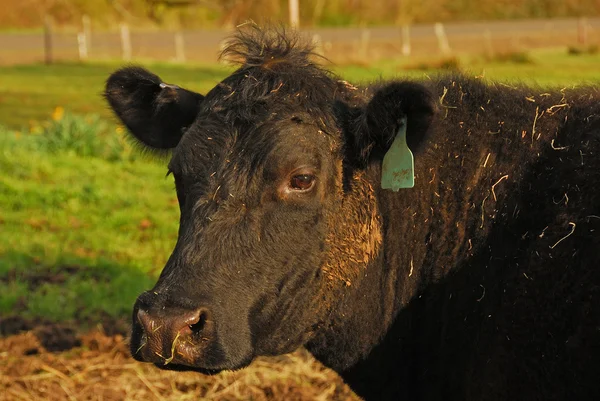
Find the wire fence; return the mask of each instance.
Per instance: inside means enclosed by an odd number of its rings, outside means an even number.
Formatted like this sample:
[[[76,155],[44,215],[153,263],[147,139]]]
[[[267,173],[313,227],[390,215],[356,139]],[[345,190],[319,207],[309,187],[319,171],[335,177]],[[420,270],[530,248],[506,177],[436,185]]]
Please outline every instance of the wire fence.
[[[301,32],[313,39],[319,52],[336,63],[373,61],[401,56],[448,56],[458,54],[496,54],[542,48],[577,46],[600,46],[600,18],[472,22],[440,24],[423,24],[400,27],[340,28],[305,29]],[[80,32],[57,28],[47,23],[44,32],[0,34],[0,64],[15,64],[37,62],[63,62],[83,60],[154,60],[180,62],[214,62],[227,37],[232,33],[227,30],[160,31],[139,31],[122,24],[112,31],[96,31],[90,26],[89,19],[84,18]]]

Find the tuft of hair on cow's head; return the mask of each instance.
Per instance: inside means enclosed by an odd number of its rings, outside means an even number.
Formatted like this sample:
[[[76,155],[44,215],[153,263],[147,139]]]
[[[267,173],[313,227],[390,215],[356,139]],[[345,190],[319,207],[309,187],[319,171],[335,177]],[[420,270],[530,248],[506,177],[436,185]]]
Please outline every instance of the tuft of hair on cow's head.
[[[317,67],[316,59],[325,59],[315,52],[314,44],[304,39],[296,31],[289,31],[282,27],[273,27],[269,29],[262,29],[257,25],[249,23],[243,29],[236,32],[230,39],[225,42],[225,46],[220,55],[221,59],[247,68],[256,67],[272,70],[279,70],[283,73],[292,73],[285,66],[312,67]]]
[[[137,359],[165,365],[214,370],[241,368],[255,356],[287,353],[307,342],[327,321],[347,295],[360,286],[368,267],[381,256],[382,222],[377,202],[378,180],[366,161],[377,161],[389,147],[404,117],[408,118],[408,145],[417,146],[425,136],[435,108],[431,94],[421,85],[403,82],[378,85],[376,89],[359,89],[343,81],[318,64],[312,45],[302,40],[296,33],[250,26],[237,33],[227,44],[222,57],[238,63],[238,69],[203,96],[161,81],[156,75],[135,66],[116,71],[108,80],[105,95],[113,110],[139,142],[153,149],[173,149],[168,171],[173,172],[181,213],[178,241],[155,287],[139,297],[134,310],[131,349]]]

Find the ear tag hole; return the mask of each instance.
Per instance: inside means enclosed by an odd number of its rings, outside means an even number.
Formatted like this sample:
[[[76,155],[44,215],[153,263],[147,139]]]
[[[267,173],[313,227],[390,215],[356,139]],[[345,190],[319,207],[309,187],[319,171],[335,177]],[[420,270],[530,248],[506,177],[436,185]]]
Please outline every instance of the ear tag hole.
[[[383,158],[382,167],[381,187],[384,189],[390,189],[397,192],[400,188],[410,188],[414,187],[414,157],[406,142],[406,134],[407,120],[405,116],[401,121],[401,124],[397,134],[391,146]]]

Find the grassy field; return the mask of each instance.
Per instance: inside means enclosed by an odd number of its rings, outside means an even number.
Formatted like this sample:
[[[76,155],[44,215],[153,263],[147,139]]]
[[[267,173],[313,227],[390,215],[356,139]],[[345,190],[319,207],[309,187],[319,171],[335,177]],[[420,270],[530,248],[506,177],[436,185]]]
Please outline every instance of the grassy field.
[[[119,64],[74,64],[47,66],[35,65],[0,68],[0,242],[0,319],[16,315],[33,320],[73,321],[83,328],[93,326],[110,318],[120,320],[128,319],[133,301],[140,291],[150,288],[168,257],[176,238],[178,219],[178,208],[171,178],[165,178],[166,169],[163,161],[150,160],[139,155],[127,142],[124,130],[112,119],[100,95],[105,79]],[[391,60],[375,66],[340,66],[333,69],[348,80],[358,82],[397,76],[422,76],[435,73],[438,65],[458,65],[473,75],[484,75],[489,79],[518,80],[562,87],[600,81],[600,54],[569,55],[565,52],[551,51],[524,55],[512,55],[487,62],[480,58],[441,61],[413,60],[409,63]],[[228,73],[224,66],[184,66],[156,64],[147,66],[166,80],[204,93]]]
[[[117,63],[31,65],[7,67],[0,67],[0,124],[15,129],[26,127],[33,122],[48,119],[54,108],[60,106],[77,113],[97,113],[105,117],[111,116],[101,96],[104,83],[109,74],[123,64]],[[469,57],[447,60],[389,60],[373,65],[332,66],[334,71],[350,81],[361,82],[379,78],[408,76],[417,77],[435,73],[437,66],[445,64],[456,65],[474,75],[484,75],[490,79],[521,80],[547,85],[569,85],[600,80],[600,54],[590,53],[571,55],[560,49],[523,54],[513,54],[488,60],[482,57]],[[206,92],[232,70],[220,65],[188,66],[161,64],[144,64],[167,82],[172,82],[196,91]]]

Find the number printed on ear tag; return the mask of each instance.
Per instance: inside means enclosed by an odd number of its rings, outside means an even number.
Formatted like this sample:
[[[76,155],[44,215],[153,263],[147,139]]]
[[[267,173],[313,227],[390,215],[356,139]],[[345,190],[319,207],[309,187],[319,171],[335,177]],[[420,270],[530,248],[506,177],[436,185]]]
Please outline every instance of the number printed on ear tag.
[[[381,187],[384,189],[390,189],[397,192],[400,188],[410,188],[414,187],[414,157],[406,142],[406,131],[407,121],[405,116],[401,121],[401,125],[395,138],[390,148],[384,156],[382,166]]]

